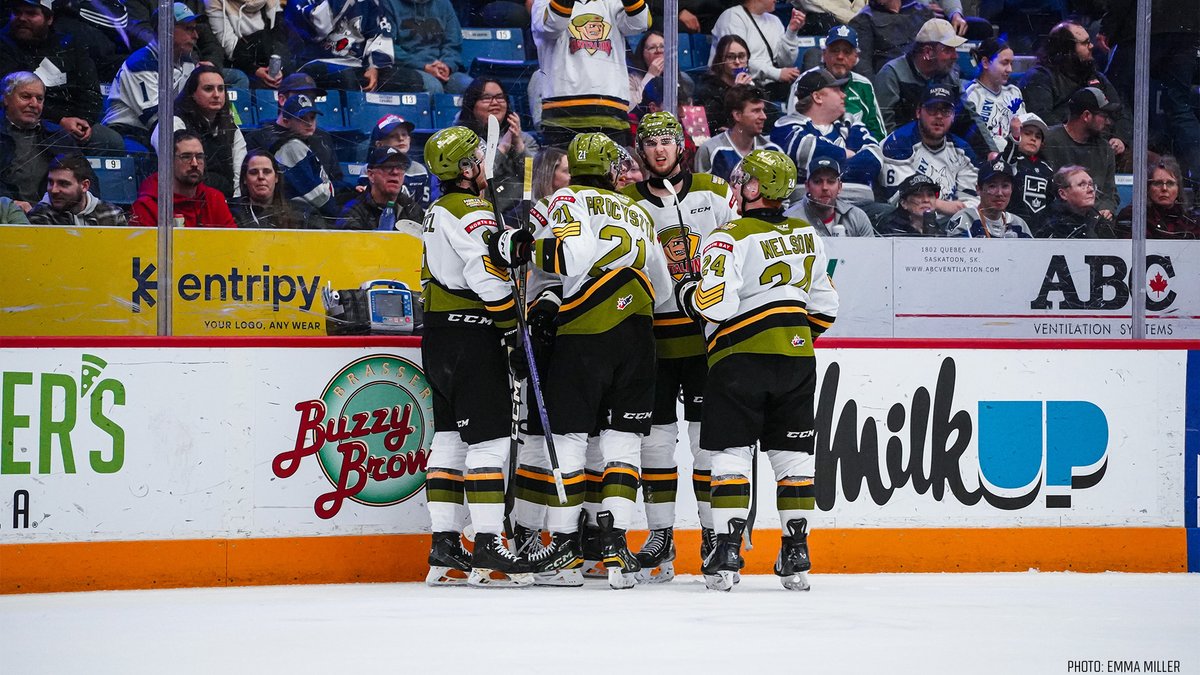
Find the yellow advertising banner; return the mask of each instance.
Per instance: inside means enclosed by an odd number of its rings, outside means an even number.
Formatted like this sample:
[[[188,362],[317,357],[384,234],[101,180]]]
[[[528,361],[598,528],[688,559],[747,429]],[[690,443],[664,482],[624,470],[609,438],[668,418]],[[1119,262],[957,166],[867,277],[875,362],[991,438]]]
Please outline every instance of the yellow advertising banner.
[[[173,334],[185,336],[322,336],[326,334],[322,287],[334,290],[354,289],[371,280],[400,281],[415,290],[419,288],[421,240],[403,233],[298,230],[185,229],[174,230]],[[0,226],[0,249],[8,263],[0,268],[0,335],[155,335],[157,323],[157,232],[151,229]]]

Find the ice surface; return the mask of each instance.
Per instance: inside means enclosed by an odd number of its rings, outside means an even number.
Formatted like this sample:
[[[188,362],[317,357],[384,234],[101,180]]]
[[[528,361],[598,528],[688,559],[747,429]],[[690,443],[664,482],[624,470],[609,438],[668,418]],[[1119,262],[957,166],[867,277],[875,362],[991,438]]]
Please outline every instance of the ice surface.
[[[748,576],[730,593],[706,591],[699,577],[682,576],[667,584],[613,592],[602,579],[580,589],[548,588],[513,589],[430,588],[417,583],[193,589],[0,596],[0,674],[270,674],[383,672],[396,673],[684,673],[702,675],[733,667],[736,674],[847,673],[944,675],[971,673],[1069,674],[1071,660],[1179,661],[1179,673],[1200,673],[1200,574],[1118,574],[1022,573],[1018,574],[948,574],[812,575],[812,592],[786,592],[774,576]]]

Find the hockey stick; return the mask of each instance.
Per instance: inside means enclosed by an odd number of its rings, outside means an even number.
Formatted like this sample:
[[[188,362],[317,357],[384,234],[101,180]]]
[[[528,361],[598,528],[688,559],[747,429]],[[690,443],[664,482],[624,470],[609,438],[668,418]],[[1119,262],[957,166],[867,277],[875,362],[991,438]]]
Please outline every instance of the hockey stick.
[[[756,516],[758,500],[757,496],[758,490],[758,473],[759,457],[758,447],[757,443],[753,451],[753,456],[751,478],[751,498],[749,511],[747,517],[744,538],[746,546],[746,550],[749,551],[753,549],[752,534]]]
[[[508,473],[509,479],[505,492],[504,529],[510,536],[514,534],[511,515],[515,505],[515,487],[519,448],[524,443],[522,436],[520,411],[522,404],[522,384],[513,378],[512,383],[513,388]],[[523,180],[523,199],[528,202],[531,198],[532,159],[526,156]],[[517,307],[525,307],[526,299],[523,293],[516,300]],[[522,265],[517,272],[523,279],[527,267]],[[527,221],[520,223],[521,229],[526,229]]]
[[[530,377],[529,383],[534,395],[534,399],[543,428],[549,458],[557,495],[561,505],[567,505],[567,498],[561,470],[554,445],[538,372],[532,348],[531,338],[524,312],[525,307],[517,307],[516,316],[523,349],[529,365]],[[495,116],[489,115],[487,136],[485,148],[484,167],[485,176],[488,180],[487,191],[498,226],[503,228],[503,220],[495,199],[495,191],[492,182],[494,175],[493,166],[499,140],[499,122]],[[515,295],[518,299],[523,296],[522,281],[519,274],[515,273],[511,276]]]

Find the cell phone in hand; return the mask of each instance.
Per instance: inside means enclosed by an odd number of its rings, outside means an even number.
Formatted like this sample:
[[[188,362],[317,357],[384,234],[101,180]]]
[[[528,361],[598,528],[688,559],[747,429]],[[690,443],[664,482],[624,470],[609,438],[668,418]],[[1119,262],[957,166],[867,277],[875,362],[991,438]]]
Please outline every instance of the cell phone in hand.
[[[733,70],[733,75],[735,79],[740,75],[744,73],[748,73],[748,67],[738,67]]]

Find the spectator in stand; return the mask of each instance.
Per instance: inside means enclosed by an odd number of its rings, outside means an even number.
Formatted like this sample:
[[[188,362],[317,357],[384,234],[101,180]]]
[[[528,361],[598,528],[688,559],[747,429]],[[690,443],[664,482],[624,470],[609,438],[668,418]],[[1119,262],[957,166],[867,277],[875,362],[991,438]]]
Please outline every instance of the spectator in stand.
[[[1053,182],[1058,198],[1051,206],[1051,213],[1040,232],[1035,232],[1035,236],[1042,238],[1115,238],[1115,228],[1112,218],[1098,208],[1096,186],[1086,168],[1077,165],[1063,166],[1055,173]]]
[[[793,8],[787,27],[773,12],[775,5],[774,0],[743,0],[724,11],[717,20],[712,35],[718,42],[723,36],[733,34],[741,36],[749,47],[749,72],[758,85],[766,89],[773,100],[781,100],[786,97],[787,86],[799,77],[800,71],[795,65],[799,50],[798,32],[805,24],[805,13]],[[710,52],[709,64],[716,62],[716,46]]]
[[[173,131],[187,129],[196,133],[204,143],[206,158],[206,183],[229,198],[237,196],[240,188],[237,173],[246,153],[246,142],[241,131],[234,122],[224,80],[220,70],[210,65],[200,65],[192,72],[175,101]],[[158,131],[156,126],[150,140],[156,151]]]
[[[1109,128],[1121,109],[1119,104],[1106,98],[1104,92],[1094,87],[1085,87],[1074,94],[1069,102],[1070,116],[1066,123],[1053,126],[1046,132],[1042,156],[1051,167],[1078,165],[1085,167],[1095,183],[1097,194],[1097,208],[1109,219],[1113,218],[1119,202],[1115,180],[1115,154],[1113,146],[1105,140]]]
[[[973,146],[978,154],[986,154],[990,161],[1004,153],[1011,139],[1019,134],[1015,128],[1017,117],[1026,112],[1021,90],[1015,85],[1009,83],[1014,55],[1013,51],[1004,40],[989,38],[973,51],[973,55],[980,64],[980,72],[978,78],[965,87],[962,97],[962,119],[969,124],[972,119],[977,133],[965,137],[970,141],[974,135],[981,143]]]
[[[967,143],[949,132],[954,120],[957,95],[948,88],[937,84],[928,88],[914,121],[898,129],[883,143],[882,190],[884,197],[894,198],[898,186],[906,179],[915,174],[924,174],[939,185],[939,193],[933,206],[940,215],[950,216],[967,207],[979,205],[976,190],[977,176],[975,155]],[[863,163],[860,170],[851,171],[849,166],[843,177],[848,182],[867,183],[869,175],[864,173],[870,165]]]
[[[875,157],[867,159],[874,167],[867,172],[877,172],[881,161],[879,145],[864,125],[846,117],[846,96],[843,86],[849,82],[847,78],[839,79],[823,67],[817,67],[802,73],[796,88],[796,113],[788,115],[778,121],[771,133],[771,140],[800,167],[805,167],[816,157],[830,157],[838,161],[839,167],[861,152],[874,153]]]
[[[1200,239],[1200,214],[1183,202],[1182,173],[1179,163],[1172,156],[1163,156],[1150,162],[1148,169],[1148,198],[1146,222],[1146,239]],[[1117,235],[1121,238],[1131,238],[1133,207],[1131,203],[1123,209],[1117,219]]]
[[[900,57],[909,51],[913,38],[930,19],[949,20],[951,34],[974,40],[982,40],[992,35],[991,25],[983,19],[964,16],[961,2],[957,0],[942,0],[939,8],[913,0],[871,0],[868,6],[861,11],[849,22],[849,26],[857,31],[860,45],[864,57],[856,67],[856,72],[869,77],[880,71],[887,62]]]
[[[17,0],[12,4],[8,23],[0,32],[0,76],[22,71],[36,73],[45,87],[44,118],[56,124],[72,136],[76,144],[88,151],[99,154],[123,153],[125,145],[119,134],[99,124],[102,115],[103,99],[99,90],[100,83],[94,61],[73,35],[55,30],[52,0]]]
[[[77,147],[71,135],[53,123],[42,120],[45,90],[40,77],[30,72],[19,71],[6,75],[0,83],[0,92],[3,96],[5,120],[0,125],[0,195],[14,200],[25,212],[43,196],[48,167],[55,155],[78,153]]]
[[[423,81],[423,90],[433,93],[463,93],[472,80],[464,70],[462,51],[462,28],[450,0],[380,0],[382,7],[393,23],[394,33],[393,47],[395,64],[418,71]]]
[[[519,115],[510,107],[507,93],[499,81],[491,78],[479,78],[470,83],[463,95],[461,108],[455,123],[470,129],[482,138],[487,138],[488,116],[495,116],[500,126],[500,135],[493,169],[494,173],[490,183],[494,187],[497,205],[502,212],[506,211],[523,198],[525,160],[534,156],[539,148],[538,144],[531,135],[523,131]]]
[[[1029,225],[1031,232],[1040,232],[1044,219],[1049,216],[1052,197],[1050,185],[1054,174],[1053,168],[1040,157],[1047,125],[1034,113],[1026,113],[1016,118],[1020,133],[1014,141],[1009,143],[1003,157],[1004,161],[1015,167],[1013,194],[1008,211],[1021,218]]]
[[[881,142],[886,138],[887,134],[873,84],[870,80],[853,70],[859,61],[858,40],[856,31],[844,25],[837,25],[827,32],[825,47],[821,52],[821,64],[839,80],[846,79],[843,90],[846,94],[846,118],[865,125],[875,140]],[[784,109],[789,113],[795,113],[797,81],[793,85]]]
[[[1028,224],[1019,216],[1006,211],[1012,198],[1015,169],[999,158],[984,165],[979,174],[978,189],[980,200],[978,207],[966,207],[950,219],[948,236],[995,238],[1032,238]]]
[[[0,225],[13,225],[30,224],[24,210],[11,198],[0,196]]]
[[[804,197],[786,210],[783,215],[800,218],[811,224],[822,237],[836,236],[873,237],[878,236],[865,212],[839,197],[842,186],[840,164],[835,158],[817,156],[808,164]]]
[[[840,25],[847,25],[863,9],[867,6],[867,0],[797,0],[792,4],[806,13],[804,33],[810,35],[818,35],[826,32]]]
[[[291,201],[284,198],[279,168],[273,156],[263,149],[256,149],[248,152],[240,168],[240,197],[230,201],[230,209],[239,228],[266,229],[322,229],[326,222],[304,203]]]
[[[916,173],[905,178],[898,187],[899,200],[895,209],[884,216],[876,226],[877,231],[884,236],[944,236],[944,231],[940,225],[935,208],[940,199],[941,194],[939,184],[924,174]]]
[[[94,64],[99,81],[103,83],[112,82],[120,67],[132,52],[150,43],[154,38],[154,29],[145,22],[139,22],[135,16],[140,11],[145,11],[145,17],[149,17],[149,9],[137,2],[129,3],[125,0],[66,0],[55,2],[55,30],[61,34],[71,36],[86,52]]]
[[[245,89],[249,87],[249,81],[246,74],[233,68],[228,68],[222,46],[205,19],[205,0],[176,0],[176,4],[180,4],[192,14],[198,17],[196,24],[196,38],[193,50],[193,60],[197,63],[208,63],[221,69],[224,77],[231,87]],[[151,44],[156,38],[158,27],[157,19],[158,0],[126,0],[132,18],[137,15],[137,30],[148,31]]]
[[[282,60],[290,61],[285,23],[280,15],[281,9],[280,0],[206,0],[205,11],[208,25],[220,46],[228,65],[252,77],[251,84],[256,88],[277,88],[282,80],[282,70],[273,76],[269,71],[270,56],[279,55]]]
[[[356,230],[381,230],[401,231],[420,239],[424,213],[414,201],[404,190],[404,172],[410,162],[406,154],[390,147],[378,147],[371,150],[367,165],[368,188],[345,205],[336,224],[335,229]]]
[[[181,219],[184,227],[223,227],[232,228],[237,226],[224,196],[218,191],[204,184],[206,159],[202,141],[193,131],[181,130],[174,133],[173,181],[174,203],[174,219],[177,224]],[[158,226],[158,185],[160,177],[156,171],[139,186],[139,195],[132,208],[131,225],[153,227]]]
[[[533,175],[531,191],[532,198],[535,203],[569,184],[571,179],[566,154],[563,150],[553,147],[543,147],[534,158]]]
[[[247,149],[262,148],[272,153],[285,169],[285,185],[291,187],[289,170],[299,159],[294,157],[286,161],[279,156],[279,148],[295,138],[297,133],[303,133],[302,143],[316,160],[335,191],[345,188],[344,177],[334,149],[334,140],[330,134],[314,125],[310,128],[285,113],[286,102],[297,95],[305,96],[311,105],[320,96],[326,95],[325,91],[317,87],[312,77],[306,73],[294,73],[285,77],[276,93],[279,109],[275,122],[265,124],[258,129],[245,134]],[[293,145],[292,150],[299,151],[299,147]]]
[[[957,65],[957,47],[966,41],[955,33],[951,25],[942,19],[931,19],[921,27],[909,52],[886,63],[874,79],[877,89],[878,101],[886,127],[890,132],[912,120],[926,90],[934,83],[948,88],[954,93],[956,105],[961,86]]]
[[[376,0],[297,0],[284,4],[285,19],[300,41],[293,50],[296,62],[304,64],[298,70],[308,75],[324,88],[367,91],[420,91],[424,89],[421,75],[412,68],[402,67],[394,62],[393,45],[393,22]]]
[[[48,172],[46,197],[28,213],[29,223],[37,225],[93,226],[119,227],[128,225],[124,211],[118,206],[102,201],[90,192],[94,173],[87,159],[79,155],[59,155],[51,161]]]
[[[661,32],[654,30],[645,33],[628,58],[628,64],[630,96],[630,110],[639,119],[648,112],[647,108],[653,101],[661,105],[661,94],[664,84],[662,74],[665,64],[665,42]],[[690,76],[681,69],[678,74],[678,83],[681,93],[678,98],[682,106],[686,99],[691,99],[696,86]]]
[[[120,68],[109,94],[110,106],[103,123],[126,138],[126,148],[134,152],[146,152],[151,147],[150,132],[157,122],[160,90],[158,72],[159,55],[157,41],[132,53]],[[174,95],[178,94],[195,68],[192,53],[198,38],[197,16],[182,3],[176,1],[173,6],[173,83],[169,90]]]
[[[710,173],[729,181],[733,171],[747,154],[756,149],[779,149],[763,132],[767,116],[765,110],[765,91],[753,85],[741,84],[728,89],[725,94],[726,117],[732,120],[732,125],[726,130],[703,143],[697,151],[694,166],[696,172]]]
[[[318,153],[320,139],[317,118],[321,114],[308,94],[294,94],[285,101],[274,124],[254,132],[248,144],[252,148],[262,148],[272,153],[282,171],[285,196],[290,199],[301,201],[328,218],[335,218],[339,210],[335,196],[339,188],[327,171]]]
[[[742,37],[730,34],[721,38],[716,42],[714,59],[707,69],[698,76],[694,98],[696,103],[704,107],[710,130],[715,133],[728,128],[731,124],[726,107],[725,98],[728,91],[733,87],[739,85],[752,85],[753,81],[748,69],[749,49]]]
[[[369,147],[392,147],[408,155],[411,147],[411,135],[415,127],[412,123],[397,115],[389,114],[380,119],[372,129]],[[424,212],[437,196],[437,186],[433,185],[428,170],[422,163],[411,161],[404,177],[405,188]]]
[[[532,30],[537,48],[541,75],[534,99],[541,101],[543,143],[565,147],[578,134],[588,132],[606,133],[620,146],[632,145],[632,137],[628,116],[629,100],[628,76],[625,53],[625,36],[643,32],[649,28],[649,12],[643,0],[604,0],[585,2],[573,0],[534,0],[531,11],[533,18]]]
[[[720,15],[729,5],[728,0],[679,0],[678,4],[679,12],[678,19],[680,32],[711,34]],[[653,19],[651,25],[658,26],[664,25],[664,5],[663,0],[650,0],[649,5]]]
[[[1027,73],[1022,84],[1026,108],[1040,117],[1050,126],[1066,122],[1070,114],[1071,102],[1078,91],[1090,87],[1099,90],[1106,99],[1115,103],[1112,134],[1106,133],[1105,138],[1116,155],[1122,155],[1132,140],[1133,121],[1130,113],[1120,107],[1121,100],[1116,89],[1108,79],[1097,70],[1092,51],[1093,43],[1087,31],[1080,25],[1065,21],[1054,27],[1049,36],[1047,45],[1036,66]]]

